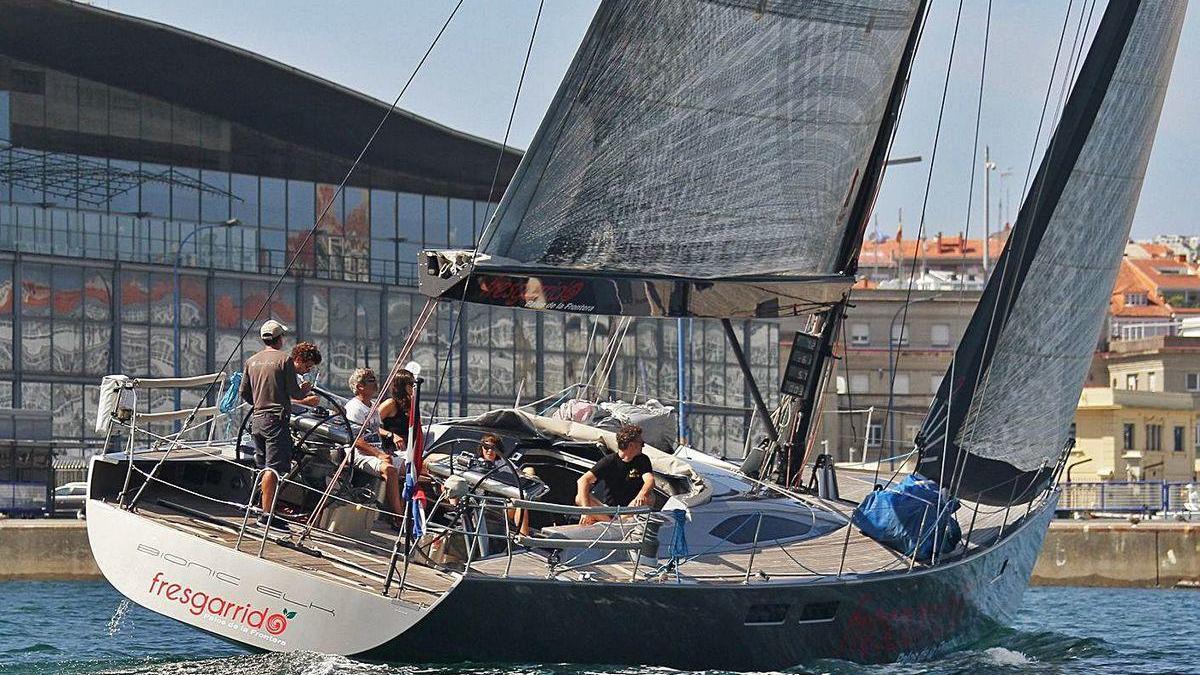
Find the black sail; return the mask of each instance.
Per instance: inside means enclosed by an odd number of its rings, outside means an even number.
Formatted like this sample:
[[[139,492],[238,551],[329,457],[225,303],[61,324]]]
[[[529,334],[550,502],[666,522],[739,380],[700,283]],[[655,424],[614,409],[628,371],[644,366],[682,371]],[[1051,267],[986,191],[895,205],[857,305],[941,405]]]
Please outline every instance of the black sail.
[[[847,256],[847,242],[855,240],[875,191],[925,1],[921,0],[610,0],[602,4],[533,141],[492,219],[475,268],[485,288],[473,288],[468,299],[496,303],[496,297],[538,296],[557,279],[582,280],[596,302],[545,303],[548,310],[604,306],[627,314],[763,316],[811,311],[813,305],[836,301],[853,281],[853,256]],[[489,272],[539,277],[535,291],[523,293],[524,281],[486,283]],[[625,276],[652,282],[612,288],[611,280]],[[695,282],[681,293],[676,280]],[[553,286],[551,298],[572,290]]]
[[[1168,83],[1187,2],[1110,0],[1057,128],[1020,211],[1006,247],[995,268],[917,439],[920,472],[970,499],[997,505],[1025,503],[1047,485],[1064,445],[1105,314],[1138,199]]]

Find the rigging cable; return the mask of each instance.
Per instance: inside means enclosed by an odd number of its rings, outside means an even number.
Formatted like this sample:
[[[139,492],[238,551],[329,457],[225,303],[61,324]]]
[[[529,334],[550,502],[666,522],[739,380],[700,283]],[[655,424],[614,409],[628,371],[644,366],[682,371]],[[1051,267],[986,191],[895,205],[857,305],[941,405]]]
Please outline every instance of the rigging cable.
[[[544,7],[545,0],[540,0],[530,36],[520,75],[514,96],[505,132],[488,195],[488,211],[495,196],[495,191],[505,155],[509,147],[508,143],[519,100]],[[454,348],[456,335],[460,329],[467,311],[466,299],[481,244],[495,214],[493,211],[490,215],[473,248],[468,271],[464,279],[462,295],[455,319],[452,323],[448,343],[448,352],[452,356]],[[452,358],[447,357],[440,371],[431,413],[435,415],[439,407],[442,390]]]
[[[1055,76],[1058,72],[1062,49],[1073,9],[1074,0],[1070,0],[1061,30],[1055,57],[1048,82],[1038,126],[1035,136],[1027,171],[1023,193],[1027,192],[1033,165],[1038,153],[1037,149],[1051,94],[1054,88]],[[977,398],[980,407],[986,399],[991,370],[981,368],[979,372],[975,373],[975,383],[972,396]],[[986,354],[991,346],[994,336],[1000,305],[998,300],[992,308],[982,353]],[[957,467],[958,483],[952,485],[952,495],[957,496],[964,476],[966,457],[956,460],[956,463],[962,463],[963,467]],[[1010,263],[1006,262],[1004,268],[1000,270],[1001,275],[998,284],[1003,285],[1009,269],[1014,264],[1020,265],[1021,259]],[[1032,203],[1035,209],[1040,207],[1041,203],[1040,195],[1045,183],[1038,185],[1038,195],[1032,197]],[[974,426],[968,429],[969,435],[959,447],[969,446],[974,440]],[[1052,133],[1046,152],[1048,156],[1054,146],[1055,135]],[[1073,40],[1072,44],[1082,44],[1077,35]],[[1015,253],[1021,257],[1027,252],[1023,250]],[[947,417],[947,433],[949,430],[949,418]],[[1083,3],[1081,3],[1081,18],[1083,10]],[[1077,31],[1081,29],[1077,25]],[[1031,197],[1027,196],[1026,201]]]
[[[973,138],[973,152],[966,205],[967,209],[963,238],[964,247],[969,239],[973,208],[974,182],[978,165],[979,141],[986,76],[986,69],[990,43],[990,31],[992,12],[992,0],[988,0],[984,31],[984,36]],[[954,397],[954,386],[958,353],[956,349],[952,357],[948,374],[950,381],[947,397],[947,411],[952,409]],[[949,434],[943,432],[942,462],[939,463],[939,487],[945,487],[945,461],[949,448]],[[965,299],[966,287],[966,275],[960,275],[958,306],[958,314],[961,319]],[[990,255],[990,242],[988,238],[988,231],[985,226],[983,242],[985,254]],[[955,485],[959,472],[952,470],[950,484]],[[938,491],[938,511],[940,515],[942,490]],[[938,549],[937,535],[935,532],[934,549],[934,560]],[[991,205],[985,204],[985,215]],[[991,170],[985,166],[985,172]]]
[[[240,336],[236,345],[218,370],[223,373],[229,366],[236,355],[241,354],[246,337],[255,327],[271,303],[278,290],[301,256],[311,244],[321,223],[337,199],[343,192],[347,183],[386,123],[445,32],[464,0],[459,0],[411,73],[400,91],[389,106],[325,206],[282,271],[271,286],[265,299]],[[187,427],[193,420],[205,401],[209,399],[218,380],[213,380],[199,398],[181,427]],[[173,449],[179,446],[181,434],[175,439],[150,472],[155,475]],[[143,483],[129,505],[130,509],[136,504],[149,481]]]
[[[959,0],[955,23],[946,70],[928,171],[919,221],[914,254],[904,301],[900,336],[903,337],[914,284],[918,250],[921,245],[922,236],[925,224],[926,212],[937,155],[948,90],[962,15],[963,0]],[[896,341],[896,357],[890,365],[889,390],[886,424],[888,435],[893,438],[895,434],[892,410],[894,406],[894,388],[897,369],[902,351],[902,339]],[[878,482],[880,464],[876,463],[874,479]],[[889,335],[889,348],[893,339],[893,335]],[[893,441],[891,451],[895,455],[895,445]],[[881,441],[880,458],[883,453]],[[892,478],[896,475],[894,470]],[[902,248],[899,252],[903,254]]]

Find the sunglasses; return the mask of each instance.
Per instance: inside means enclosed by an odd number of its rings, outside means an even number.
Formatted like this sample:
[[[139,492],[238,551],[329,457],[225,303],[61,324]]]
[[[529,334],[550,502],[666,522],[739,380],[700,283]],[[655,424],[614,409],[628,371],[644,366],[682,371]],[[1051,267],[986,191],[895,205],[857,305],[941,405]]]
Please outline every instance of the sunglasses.
[[[493,451],[497,449],[497,446],[495,444],[491,444],[485,443],[480,446],[484,449]]]

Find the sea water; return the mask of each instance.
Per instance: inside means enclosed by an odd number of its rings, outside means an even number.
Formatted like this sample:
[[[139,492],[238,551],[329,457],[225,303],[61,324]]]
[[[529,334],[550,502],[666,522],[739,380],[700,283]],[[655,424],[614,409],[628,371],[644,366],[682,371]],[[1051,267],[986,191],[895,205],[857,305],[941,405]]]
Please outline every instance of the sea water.
[[[480,664],[451,666],[385,665],[320,654],[255,654],[129,603],[105,582],[0,582],[0,673],[159,673],[209,675],[252,673],[259,675],[317,675],[325,673],[427,675],[458,673],[489,675],[505,673],[590,675],[650,673],[665,675],[676,672],[665,668],[605,668],[536,664],[514,667]],[[805,663],[792,673],[966,673],[1200,673],[1200,590],[1031,588],[1014,627],[958,651],[929,660],[868,667],[832,659]]]

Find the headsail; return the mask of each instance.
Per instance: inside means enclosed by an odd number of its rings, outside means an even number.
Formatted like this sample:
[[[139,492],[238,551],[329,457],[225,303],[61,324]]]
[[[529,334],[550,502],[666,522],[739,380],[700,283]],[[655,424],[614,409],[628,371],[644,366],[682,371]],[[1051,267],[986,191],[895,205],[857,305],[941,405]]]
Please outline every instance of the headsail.
[[[494,216],[475,274],[502,275],[496,283],[512,288],[535,276],[538,285],[604,282],[592,294],[622,294],[607,288],[612,279],[655,280],[654,285],[632,281],[620,313],[705,316],[770,316],[799,313],[838,299],[853,280],[853,256],[846,256],[846,243],[860,240],[864,204],[873,199],[924,3],[920,0],[611,0],[601,6],[547,114]],[[495,294],[476,288],[470,299],[493,303]],[[706,292],[720,300],[711,306],[694,297]]]
[[[1033,498],[1049,480],[1064,445],[1109,300],[1110,292],[1132,221],[1168,83],[1186,6],[1186,1],[1111,0],[1011,234],[918,437],[919,472],[949,487],[958,486],[958,495],[990,504],[1022,503]]]

